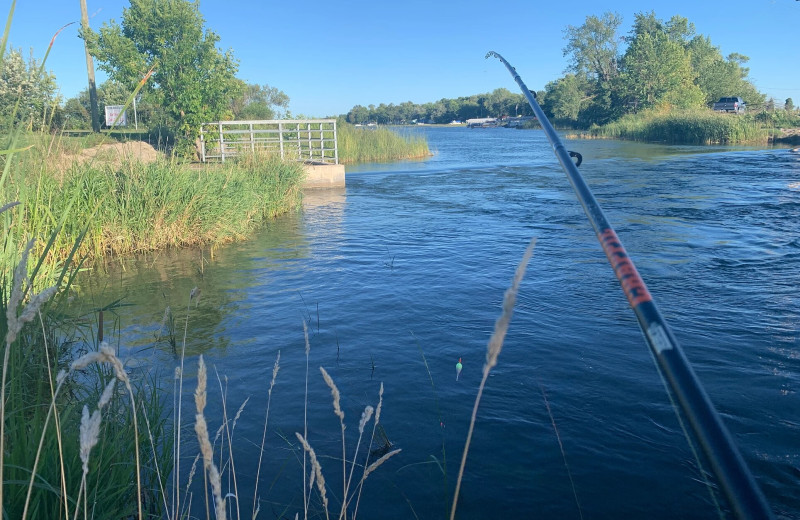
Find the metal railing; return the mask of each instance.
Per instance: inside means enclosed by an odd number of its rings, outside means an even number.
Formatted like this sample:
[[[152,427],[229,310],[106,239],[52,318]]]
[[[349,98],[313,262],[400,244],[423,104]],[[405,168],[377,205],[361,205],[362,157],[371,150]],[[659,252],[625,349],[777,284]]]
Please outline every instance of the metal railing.
[[[212,159],[218,159],[224,162],[228,158],[245,153],[255,153],[259,152],[279,154],[282,159],[327,164],[338,164],[338,149],[336,120],[331,119],[323,120],[270,120],[248,121],[221,121],[202,125],[200,139],[200,152],[202,161],[206,162]]]

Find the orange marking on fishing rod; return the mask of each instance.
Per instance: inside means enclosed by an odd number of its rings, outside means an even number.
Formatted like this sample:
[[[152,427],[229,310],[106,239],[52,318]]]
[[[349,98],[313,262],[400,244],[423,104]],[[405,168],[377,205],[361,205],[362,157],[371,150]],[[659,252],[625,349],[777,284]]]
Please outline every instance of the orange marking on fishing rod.
[[[607,228],[600,233],[598,237],[609,261],[613,268],[619,280],[631,306],[635,307],[642,303],[652,301],[652,298],[645,284],[621,243],[613,229]]]

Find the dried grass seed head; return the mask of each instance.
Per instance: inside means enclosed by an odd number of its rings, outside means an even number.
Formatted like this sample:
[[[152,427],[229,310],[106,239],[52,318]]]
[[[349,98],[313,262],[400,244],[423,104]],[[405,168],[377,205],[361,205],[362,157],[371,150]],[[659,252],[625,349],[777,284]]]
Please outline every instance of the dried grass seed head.
[[[206,404],[207,374],[206,366],[202,355],[200,355],[198,365],[197,386],[195,392],[195,403],[198,414],[202,414]]]
[[[344,419],[345,417],[340,405],[340,393],[338,389],[330,376],[324,368],[320,366],[320,370],[326,383],[331,390],[333,400],[334,412],[339,418],[343,428],[344,428]]]

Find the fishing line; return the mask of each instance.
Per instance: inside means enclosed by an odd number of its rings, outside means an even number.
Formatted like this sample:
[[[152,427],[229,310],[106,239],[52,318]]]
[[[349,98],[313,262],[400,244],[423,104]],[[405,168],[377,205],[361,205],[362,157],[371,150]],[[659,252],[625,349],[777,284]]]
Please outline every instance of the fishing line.
[[[573,477],[568,465],[566,456],[562,441],[544,389],[543,385],[540,382],[539,386],[546,408],[548,414],[559,445],[563,461],[569,478],[579,515],[581,520],[584,519],[581,506],[578,497]]]
[[[544,131],[594,230],[636,317],[661,374],[679,405],[737,517],[741,519],[770,519],[774,517],[763,495],[733,440],[656,305],[646,286],[618,237],[572,159],[574,157],[582,161],[580,154],[566,150],[560,138],[537,102],[534,93],[530,91],[514,68],[498,53],[491,51],[485,57],[495,56],[505,65],[528,101]]]

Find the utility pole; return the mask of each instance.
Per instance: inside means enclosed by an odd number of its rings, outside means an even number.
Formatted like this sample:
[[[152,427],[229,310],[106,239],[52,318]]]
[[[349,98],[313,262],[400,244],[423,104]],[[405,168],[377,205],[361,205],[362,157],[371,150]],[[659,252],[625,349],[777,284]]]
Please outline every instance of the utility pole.
[[[90,53],[86,37],[89,30],[89,21],[86,0],[80,0],[82,16],[82,29],[84,36],[84,41],[87,69],[88,74],[92,129],[96,133],[100,131],[100,126],[98,110],[98,103],[95,78],[94,70],[93,59]]]

